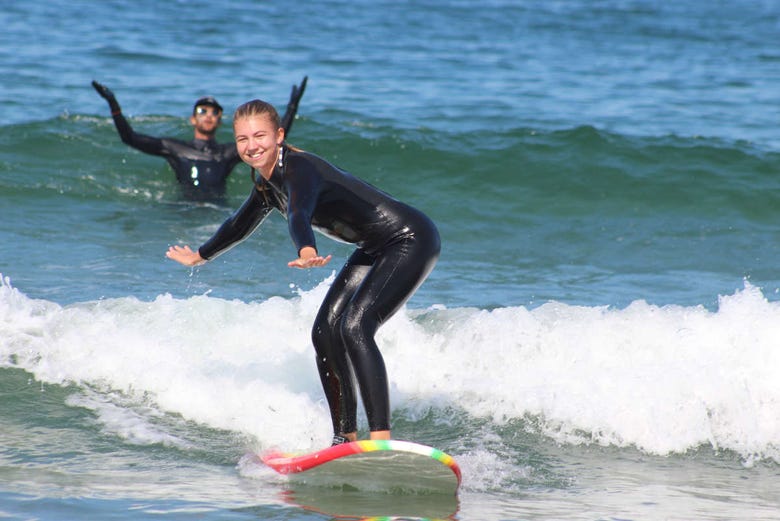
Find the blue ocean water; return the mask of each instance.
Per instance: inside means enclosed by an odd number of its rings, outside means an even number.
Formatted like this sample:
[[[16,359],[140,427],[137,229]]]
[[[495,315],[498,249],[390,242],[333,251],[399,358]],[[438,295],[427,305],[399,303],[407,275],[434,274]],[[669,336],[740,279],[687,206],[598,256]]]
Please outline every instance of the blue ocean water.
[[[287,6],[253,2],[56,1],[8,4],[0,13],[0,99],[5,110],[0,135],[0,513],[8,519],[319,519],[393,516],[459,519],[778,519],[780,475],[780,328],[778,209],[780,205],[780,7],[772,1],[656,3],[623,0],[548,2],[320,2]],[[289,141],[326,158],[426,212],[439,225],[443,254],[430,279],[378,335],[391,380],[394,435],[443,448],[460,462],[465,482],[457,504],[296,488],[252,462],[251,454],[268,447],[313,448],[328,443],[329,423],[309,343],[309,327],[336,268],[302,271],[286,268],[294,252],[281,216],[272,216],[248,241],[204,267],[188,270],[163,257],[169,244],[201,244],[242,201],[251,187],[247,166],[236,167],[224,201],[197,204],[183,198],[166,162],[123,146],[91,79],[110,86],[137,132],[189,139],[191,102],[214,94],[227,109],[259,96],[282,108],[294,83],[310,77]],[[351,250],[322,238],[321,246],[339,265]],[[231,140],[229,117],[218,140]]]

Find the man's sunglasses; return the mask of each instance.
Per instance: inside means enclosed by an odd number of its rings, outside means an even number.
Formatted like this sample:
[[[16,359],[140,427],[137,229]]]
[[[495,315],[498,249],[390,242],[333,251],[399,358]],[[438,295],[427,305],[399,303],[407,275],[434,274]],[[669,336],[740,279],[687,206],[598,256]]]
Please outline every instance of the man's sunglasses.
[[[215,108],[207,107],[197,107],[195,111],[196,115],[201,116],[205,115],[209,113],[214,116],[217,117],[221,115],[221,111]]]

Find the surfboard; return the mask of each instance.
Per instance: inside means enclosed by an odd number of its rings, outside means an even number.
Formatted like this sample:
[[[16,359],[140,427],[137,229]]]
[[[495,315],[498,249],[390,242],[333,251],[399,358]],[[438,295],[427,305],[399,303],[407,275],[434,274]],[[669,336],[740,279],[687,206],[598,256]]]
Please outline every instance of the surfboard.
[[[459,512],[459,500],[457,495],[441,494],[407,494],[401,495],[338,490],[288,482],[288,487],[279,497],[282,503],[316,514],[312,519],[367,521],[434,521],[445,520],[452,521]]]
[[[361,440],[329,447],[309,454],[295,454],[272,451],[263,454],[259,457],[264,464],[298,482],[347,490],[360,490],[390,493],[437,494],[456,494],[461,482],[461,471],[454,458],[438,449],[413,442],[398,440]]]

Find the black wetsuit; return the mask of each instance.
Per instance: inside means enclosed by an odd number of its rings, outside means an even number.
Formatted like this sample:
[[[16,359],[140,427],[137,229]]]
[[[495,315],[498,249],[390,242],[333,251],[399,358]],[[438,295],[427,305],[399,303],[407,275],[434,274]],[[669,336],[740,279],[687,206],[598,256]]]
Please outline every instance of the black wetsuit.
[[[222,198],[225,194],[227,178],[237,164],[241,162],[235,143],[218,144],[214,138],[208,140],[196,139],[188,141],[171,138],[158,138],[138,133],[134,131],[122,113],[119,105],[112,91],[100,83],[92,81],[93,88],[108,102],[115,125],[122,141],[126,144],[146,153],[164,157],[172,168],[186,198],[194,200],[213,200]],[[289,133],[308,79],[306,75],[299,86],[293,86],[285,114],[282,118],[282,127]]]
[[[121,139],[124,143],[145,153],[164,157],[172,168],[186,198],[199,200],[218,198],[224,196],[227,177],[241,160],[234,142],[219,144],[213,138],[208,140],[196,139],[187,141],[171,138],[158,138],[135,132],[120,111],[112,116]]]
[[[427,216],[314,155],[284,146],[282,152],[282,166],[276,166],[269,181],[261,180],[244,203],[199,250],[201,257],[211,259],[247,237],[259,226],[272,209],[276,209],[286,216],[290,234],[298,252],[305,246],[316,246],[313,228],[339,241],[355,244],[358,248],[350,257],[335,279],[320,308],[312,330],[312,338],[317,356],[317,367],[331,411],[335,435],[356,432],[356,394],[350,366],[354,369],[371,431],[388,430],[390,413],[387,377],[383,359],[374,339],[377,329],[401,307],[430,273],[439,256],[440,240],[436,227]]]

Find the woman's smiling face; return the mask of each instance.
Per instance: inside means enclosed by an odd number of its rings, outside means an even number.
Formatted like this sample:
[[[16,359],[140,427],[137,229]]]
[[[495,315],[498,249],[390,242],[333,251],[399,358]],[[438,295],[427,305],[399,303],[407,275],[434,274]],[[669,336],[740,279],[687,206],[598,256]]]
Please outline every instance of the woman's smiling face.
[[[266,179],[270,178],[278,156],[279,149],[284,139],[284,130],[275,126],[271,118],[265,114],[245,116],[235,120],[233,124],[236,145],[239,155],[243,161],[260,172]]]

